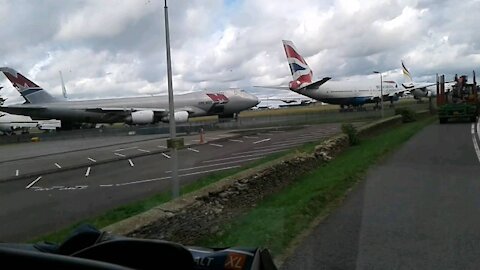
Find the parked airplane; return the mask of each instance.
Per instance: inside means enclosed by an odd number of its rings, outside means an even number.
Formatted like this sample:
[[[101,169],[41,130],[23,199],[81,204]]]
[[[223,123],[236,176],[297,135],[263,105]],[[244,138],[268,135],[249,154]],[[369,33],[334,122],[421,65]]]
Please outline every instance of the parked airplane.
[[[27,116],[21,115],[14,115],[6,113],[0,113],[0,131],[5,135],[12,135],[17,131],[21,131],[21,133],[28,133],[30,128],[38,128],[41,130],[54,130],[61,127],[61,122],[58,120],[41,120],[37,121],[30,119],[32,118]]]
[[[288,89],[294,92],[314,99],[326,103],[340,105],[342,109],[346,106],[360,107],[367,103],[379,103],[381,94],[381,86],[379,82],[369,81],[331,81],[329,76],[317,81],[312,81],[313,73],[303,57],[299,54],[292,41],[283,40],[283,45],[293,79],[290,83],[288,87],[267,87],[265,88]],[[406,90],[398,88],[397,82],[391,81],[383,81],[383,100],[390,100],[392,103],[399,98]]]
[[[420,101],[424,97],[436,97],[436,82],[430,82],[418,83],[413,81],[411,74],[402,61],[401,60],[402,69],[405,81],[401,85],[412,94],[414,98]],[[445,89],[447,92],[453,89],[456,82],[455,81],[451,82],[445,82]]]
[[[64,128],[70,128],[79,123],[110,123],[123,122],[129,124],[146,124],[169,121],[168,100],[167,96],[155,96],[73,101],[55,98],[42,88],[13,69],[6,67],[0,69],[25,99],[27,103],[0,107],[0,111],[31,116],[34,119],[60,119]],[[217,115],[221,118],[234,118],[236,114],[257,105],[259,102],[257,97],[239,89],[230,89],[219,92],[195,92],[175,96],[175,108],[174,117],[176,122],[186,122],[189,118],[208,115]]]

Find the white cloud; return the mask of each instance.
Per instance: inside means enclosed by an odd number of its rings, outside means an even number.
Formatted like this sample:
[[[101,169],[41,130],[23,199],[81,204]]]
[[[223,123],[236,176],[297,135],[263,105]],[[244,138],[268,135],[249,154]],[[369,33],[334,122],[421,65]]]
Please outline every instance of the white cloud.
[[[291,77],[281,43],[282,39],[292,39],[311,67],[316,77],[352,78],[371,74],[372,70],[385,71],[390,77],[401,79],[399,70],[400,60],[404,59],[416,78],[427,78],[437,73],[468,73],[479,66],[480,33],[473,26],[480,24],[479,16],[452,16],[468,10],[479,10],[479,1],[464,1],[461,6],[454,0],[444,0],[441,4],[428,0],[391,0],[373,1],[329,0],[268,1],[176,0],[169,2],[170,27],[175,92],[182,92],[208,88],[245,87],[256,93],[278,95],[278,91],[253,89],[252,85],[272,85],[287,84]],[[163,1],[138,0],[118,1],[106,1],[82,0],[62,2],[47,0],[41,2],[0,0],[0,21],[4,27],[0,34],[2,63],[17,69],[57,95],[61,94],[58,70],[63,71],[69,94],[72,98],[127,96],[166,92],[166,76]],[[6,89],[1,94],[10,96],[10,101],[19,99],[10,85],[3,82]]]

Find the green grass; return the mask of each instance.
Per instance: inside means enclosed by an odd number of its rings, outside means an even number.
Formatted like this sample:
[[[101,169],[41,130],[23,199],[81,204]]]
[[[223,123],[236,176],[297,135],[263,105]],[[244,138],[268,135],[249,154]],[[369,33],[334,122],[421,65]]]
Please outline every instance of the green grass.
[[[307,228],[315,218],[329,212],[345,195],[348,189],[364,177],[366,170],[387,154],[393,151],[428,124],[432,122],[433,118],[429,118],[420,121],[402,125],[374,137],[362,140],[360,144],[350,148],[331,162],[309,173],[281,192],[271,196],[259,203],[257,207],[238,219],[234,222],[223,227],[223,234],[212,238],[199,241],[198,245],[209,246],[260,246],[269,248],[276,255],[280,255],[288,246],[294,238]]]
[[[163,192],[145,199],[112,209],[99,216],[83,220],[65,228],[36,238],[29,242],[37,242],[44,241],[57,243],[61,242],[77,227],[82,224],[90,224],[98,228],[102,228],[130,217],[146,211],[154,207],[171,200],[171,196],[170,192]],[[270,154],[263,158],[250,163],[242,167],[209,174],[196,181],[186,185],[181,188],[181,195],[189,193],[200,189],[208,185],[251,168],[256,167],[291,153],[312,145],[319,144],[317,143],[307,143],[295,149]]]

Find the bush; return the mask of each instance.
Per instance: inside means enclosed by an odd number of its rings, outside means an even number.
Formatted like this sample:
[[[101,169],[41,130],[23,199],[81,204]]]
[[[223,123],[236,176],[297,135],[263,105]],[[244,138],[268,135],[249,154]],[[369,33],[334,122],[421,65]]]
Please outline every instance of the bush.
[[[357,129],[351,124],[347,123],[343,123],[341,127],[343,133],[344,133],[348,136],[350,145],[357,145],[360,141],[358,135]]]
[[[404,108],[398,108],[394,110],[396,115],[400,114],[402,117],[402,122],[405,123],[412,122],[416,121],[416,115],[414,111],[410,109]]]

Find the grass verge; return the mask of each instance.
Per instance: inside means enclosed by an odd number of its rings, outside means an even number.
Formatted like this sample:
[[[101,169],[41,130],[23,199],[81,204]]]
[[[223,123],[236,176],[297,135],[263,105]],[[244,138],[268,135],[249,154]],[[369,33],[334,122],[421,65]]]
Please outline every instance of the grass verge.
[[[285,189],[281,192],[268,197],[255,208],[232,223],[226,225],[222,228],[223,234],[209,239],[204,239],[196,244],[204,246],[259,246],[268,247],[277,257],[287,248],[294,238],[307,228],[312,221],[318,216],[327,213],[344,197],[346,193],[355,183],[363,178],[367,169],[405,142],[429,123],[433,122],[433,118],[428,118],[423,120],[402,125],[378,135],[365,139],[358,145],[352,147],[327,164],[305,175],[294,184]]]
[[[36,238],[28,242],[33,242],[33,243],[42,241],[58,243],[62,242],[75,228],[82,224],[90,224],[98,228],[102,228],[130,217],[146,211],[154,207],[171,200],[171,196],[170,192],[163,192],[156,195],[122,206],[107,211],[103,214],[96,217],[83,220],[65,228]],[[242,167],[210,174],[192,183],[186,185],[181,188],[181,195],[189,193],[200,189],[208,185],[230,176],[246,170],[266,163],[279,158],[295,151],[301,151],[306,148],[313,149],[312,145],[319,144],[317,143],[307,143],[299,147],[285,151],[271,154],[263,158],[248,164]]]

